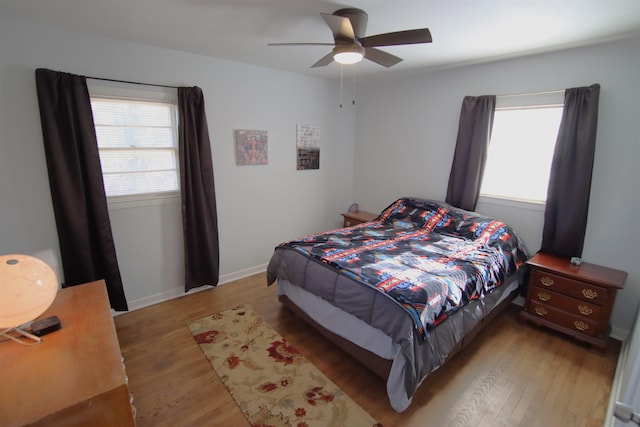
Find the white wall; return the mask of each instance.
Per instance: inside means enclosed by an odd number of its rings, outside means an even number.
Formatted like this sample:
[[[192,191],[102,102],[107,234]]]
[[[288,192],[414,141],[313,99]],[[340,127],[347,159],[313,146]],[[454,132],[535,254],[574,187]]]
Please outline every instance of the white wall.
[[[62,31],[0,15],[0,253],[29,253],[51,247],[60,257],[48,183],[35,86],[35,69],[40,67],[91,76],[175,85],[199,85],[204,91],[212,147],[219,222],[222,281],[256,271],[267,263],[275,245],[295,236],[337,227],[341,224],[340,214],[351,204],[355,117],[353,108],[338,109],[337,83],[233,62]],[[183,288],[183,253],[179,204],[174,204],[111,210],[112,227],[126,295],[133,308],[181,293]],[[261,166],[235,166],[233,136],[234,129],[268,130],[269,164]],[[296,124],[318,125],[321,133],[320,170],[296,171],[295,144]]]
[[[640,209],[640,175],[638,164],[640,157],[640,120],[638,104],[640,100],[640,83],[637,76],[640,65],[640,38],[633,38],[590,47],[574,49],[554,53],[424,73],[379,81],[360,82],[358,97],[354,198],[366,210],[379,211],[398,196],[409,195],[444,200],[455,144],[461,102],[465,95],[504,94],[562,89],[601,83],[597,142],[588,222],[583,258],[587,261],[625,270],[629,273],[625,289],[618,294],[611,322],[618,336],[629,331],[640,296],[640,227],[637,213]],[[543,212],[483,204],[478,205],[478,210],[513,224],[521,233],[532,253],[539,249]],[[505,174],[512,179],[527,179],[517,176],[517,162],[505,168]]]

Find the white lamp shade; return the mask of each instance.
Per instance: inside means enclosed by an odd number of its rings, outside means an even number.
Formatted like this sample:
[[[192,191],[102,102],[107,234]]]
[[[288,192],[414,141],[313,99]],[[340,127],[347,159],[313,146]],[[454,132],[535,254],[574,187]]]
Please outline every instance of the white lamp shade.
[[[37,318],[51,305],[55,298],[58,287],[56,273],[45,263],[35,257],[13,254],[0,256],[0,328],[12,328]]]

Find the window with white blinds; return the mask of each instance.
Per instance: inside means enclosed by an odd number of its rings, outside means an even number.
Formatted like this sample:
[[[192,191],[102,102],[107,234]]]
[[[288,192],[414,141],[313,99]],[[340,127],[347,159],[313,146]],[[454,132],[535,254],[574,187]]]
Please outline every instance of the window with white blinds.
[[[108,198],[135,199],[142,195],[162,197],[176,194],[179,190],[177,128],[177,106],[175,102],[91,96],[91,101],[106,194]]]

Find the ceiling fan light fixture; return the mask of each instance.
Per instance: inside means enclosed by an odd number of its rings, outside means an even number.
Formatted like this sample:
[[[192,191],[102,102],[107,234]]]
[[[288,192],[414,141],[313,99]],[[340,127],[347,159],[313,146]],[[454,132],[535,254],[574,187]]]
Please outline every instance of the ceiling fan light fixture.
[[[364,57],[365,49],[361,46],[354,44],[340,44],[335,46],[333,50],[333,59],[338,63],[345,65],[349,65],[357,63],[361,61]]]

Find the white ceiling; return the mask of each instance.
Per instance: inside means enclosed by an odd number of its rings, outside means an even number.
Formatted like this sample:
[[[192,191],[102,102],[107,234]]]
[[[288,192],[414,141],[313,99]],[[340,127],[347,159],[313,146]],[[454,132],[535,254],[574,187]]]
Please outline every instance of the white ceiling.
[[[340,65],[333,63],[326,67],[311,69],[312,63],[331,51],[329,46],[285,47],[267,47],[268,42],[332,42],[332,35],[319,13],[331,13],[343,7],[356,7],[365,10],[369,16],[366,35],[418,28],[429,27],[434,43],[381,48],[405,60],[389,69],[366,60],[356,66],[359,75],[389,74],[405,71],[480,62],[584,45],[640,33],[640,0],[352,0],[347,3],[316,0],[0,0],[0,13],[75,31],[221,58],[325,78],[338,78]]]

